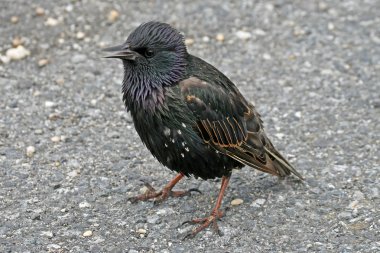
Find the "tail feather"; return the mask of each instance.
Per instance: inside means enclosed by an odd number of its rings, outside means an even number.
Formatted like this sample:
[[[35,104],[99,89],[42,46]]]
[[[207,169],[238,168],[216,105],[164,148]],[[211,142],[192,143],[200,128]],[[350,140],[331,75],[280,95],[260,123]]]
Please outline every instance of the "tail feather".
[[[268,147],[264,147],[265,151],[276,160],[272,161],[279,172],[281,176],[285,176],[291,174],[289,173],[293,173],[296,176],[302,180],[304,180],[300,173],[298,173],[292,165],[280,154],[274,149],[275,150],[270,150]]]

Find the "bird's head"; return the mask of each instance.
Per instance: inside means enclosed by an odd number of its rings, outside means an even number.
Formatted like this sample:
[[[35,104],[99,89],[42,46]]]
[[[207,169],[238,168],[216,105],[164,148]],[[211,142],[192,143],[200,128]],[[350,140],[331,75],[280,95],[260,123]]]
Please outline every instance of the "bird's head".
[[[111,54],[105,58],[117,58],[122,59],[124,65],[125,73],[124,82],[129,82],[129,85],[140,85],[132,82],[144,82],[143,86],[150,88],[169,86],[180,80],[185,72],[187,52],[183,36],[178,31],[167,24],[153,21],[139,26],[130,34],[125,43],[121,45],[103,49]]]

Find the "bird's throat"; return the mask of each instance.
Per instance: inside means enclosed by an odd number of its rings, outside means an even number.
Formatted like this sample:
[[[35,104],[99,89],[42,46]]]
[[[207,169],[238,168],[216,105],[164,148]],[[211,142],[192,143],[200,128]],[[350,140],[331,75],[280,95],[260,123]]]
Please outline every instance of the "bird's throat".
[[[131,111],[135,111],[142,110],[148,113],[153,113],[158,108],[162,106],[165,100],[165,87],[159,86],[154,87],[140,83],[134,83],[124,82],[122,90],[123,92],[123,100],[127,109]]]

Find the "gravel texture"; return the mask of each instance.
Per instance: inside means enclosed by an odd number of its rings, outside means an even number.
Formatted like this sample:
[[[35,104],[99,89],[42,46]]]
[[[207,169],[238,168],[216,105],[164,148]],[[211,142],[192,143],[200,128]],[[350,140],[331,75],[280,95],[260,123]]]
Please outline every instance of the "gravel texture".
[[[2,0],[0,13],[0,252],[311,252],[380,252],[380,164],[379,160],[380,130],[380,4],[378,0],[354,1],[222,1],[138,1],[40,1]],[[220,237],[207,230],[191,240],[182,241],[182,237],[192,229],[190,225],[177,228],[183,221],[208,214],[214,204],[221,181],[184,180],[177,188],[199,187],[205,194],[170,200],[156,207],[151,202],[132,204],[126,199],[139,193],[143,187],[142,178],[159,188],[174,175],[155,160],[141,143],[121,100],[122,64],[117,60],[101,59],[100,47],[121,43],[139,23],[150,20],[158,20],[171,23],[186,35],[189,51],[215,65],[232,79],[249,100],[255,103],[264,120],[267,132],[277,146],[307,179],[304,184],[293,178],[281,180],[246,167],[233,174],[223,205],[230,208],[219,224],[224,236]],[[230,205],[234,199],[241,199],[240,205]]]

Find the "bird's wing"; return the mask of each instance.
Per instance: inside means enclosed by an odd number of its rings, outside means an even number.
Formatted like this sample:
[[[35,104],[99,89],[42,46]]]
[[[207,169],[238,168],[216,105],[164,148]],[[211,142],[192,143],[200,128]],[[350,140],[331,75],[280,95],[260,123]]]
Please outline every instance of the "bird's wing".
[[[280,176],[285,176],[291,172],[301,178],[300,174],[278,153],[264,133],[260,116],[255,110],[252,104],[248,103],[240,93],[234,86],[227,88],[225,86],[214,84],[204,81],[197,77],[191,77],[184,80],[179,83],[180,90],[183,99],[197,120],[197,128],[199,136],[217,150],[225,154],[242,163],[267,173]]]

